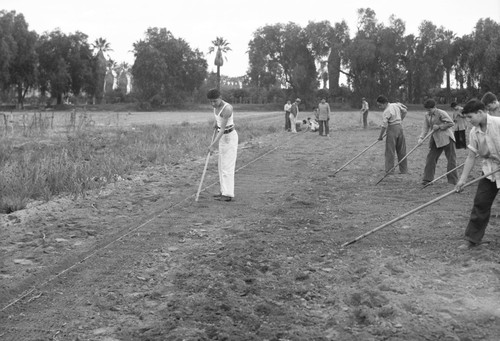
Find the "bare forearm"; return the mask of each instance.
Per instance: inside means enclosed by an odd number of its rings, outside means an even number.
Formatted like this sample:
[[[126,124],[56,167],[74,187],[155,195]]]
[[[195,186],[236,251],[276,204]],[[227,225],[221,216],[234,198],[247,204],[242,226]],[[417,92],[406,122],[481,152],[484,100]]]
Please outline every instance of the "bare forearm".
[[[468,156],[465,162],[464,166],[459,182],[465,183],[471,171],[474,166],[476,157],[474,153],[473,152],[469,152]]]

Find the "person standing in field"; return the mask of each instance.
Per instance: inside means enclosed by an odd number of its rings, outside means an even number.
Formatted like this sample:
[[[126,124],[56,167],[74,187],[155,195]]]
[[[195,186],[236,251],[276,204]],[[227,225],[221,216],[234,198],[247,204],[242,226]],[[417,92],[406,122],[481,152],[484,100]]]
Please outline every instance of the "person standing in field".
[[[325,98],[322,98],[319,104],[318,103],[318,108],[319,116],[318,114],[319,130],[319,135],[322,136],[329,136],[329,129],[330,111],[330,107]]]
[[[220,193],[215,195],[216,200],[228,202],[234,200],[234,184],[235,168],[237,156],[238,140],[238,135],[235,129],[233,118],[233,106],[221,99],[220,91],[216,89],[212,89],[207,92],[207,97],[214,109],[215,123],[214,129],[217,129],[217,134],[208,148],[211,153],[218,147],[219,154],[218,159],[218,169],[220,185]]]
[[[461,110],[464,109],[455,102],[451,102],[451,107],[453,110],[453,120],[455,127],[454,133],[456,149],[467,149],[466,138],[466,130],[467,126],[465,118]]]
[[[291,132],[293,133],[297,133],[296,126],[296,122],[299,112],[299,105],[301,101],[298,97],[292,105],[290,111],[290,116],[289,114],[291,126]]]
[[[368,103],[364,97],[362,99],[362,107],[360,111],[361,117],[362,115],[363,128],[366,129],[368,125],[368,117],[369,107]]]
[[[483,175],[488,174],[498,169],[500,165],[500,117],[492,116],[488,114],[486,107],[483,102],[476,99],[472,99],[466,103],[462,112],[467,120],[471,123],[473,127],[469,134],[469,143],[468,147],[469,151],[462,173],[458,182],[455,187],[456,192],[461,192],[475,163],[476,156],[482,157],[482,171]],[[500,173],[498,172],[479,180],[468,224],[466,228],[464,237],[467,242],[459,247],[463,249],[473,248],[481,244],[491,215],[491,208],[500,187]]]
[[[486,110],[488,110],[490,115],[495,116],[500,116],[500,104],[496,95],[491,92],[486,92],[481,99],[481,101],[485,106]]]
[[[384,134],[387,133],[386,137],[385,158],[385,172],[388,173],[393,169],[395,156],[397,154],[398,161],[401,162],[399,165],[400,174],[408,174],[407,159],[401,161],[406,154],[406,143],[403,129],[402,122],[407,112],[407,107],[400,103],[389,103],[388,99],[381,94],[376,101],[379,108],[383,109],[382,118],[382,124],[378,140],[383,140]]]
[[[482,96],[481,101],[485,106],[486,109],[491,116],[495,116],[500,117],[500,104],[496,95],[491,92],[487,92]],[[496,213],[491,215],[496,218],[500,217],[500,213]],[[498,207],[498,205],[495,206]]]
[[[424,118],[424,122],[422,130],[418,140],[418,144],[422,143],[425,136],[431,131],[433,132],[429,141],[429,151],[426,159],[426,163],[423,176],[422,185],[426,185],[434,180],[436,164],[443,150],[448,161],[447,166],[447,175],[448,183],[455,185],[458,179],[456,168],[456,161],[455,138],[452,130],[454,125],[453,121],[447,113],[443,110],[436,108],[436,103],[433,99],[429,99],[424,102],[424,107],[427,111]]]
[[[285,105],[284,104],[285,118],[285,131],[289,131],[291,130],[290,115],[292,105],[290,100],[289,99]]]

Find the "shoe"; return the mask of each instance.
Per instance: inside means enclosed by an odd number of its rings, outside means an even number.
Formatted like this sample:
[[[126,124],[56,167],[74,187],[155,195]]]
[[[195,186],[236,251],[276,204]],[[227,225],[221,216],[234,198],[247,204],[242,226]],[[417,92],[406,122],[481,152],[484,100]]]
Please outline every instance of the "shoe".
[[[470,241],[465,241],[463,244],[458,247],[458,249],[463,250],[468,250],[473,248],[479,245],[481,245]]]
[[[223,196],[222,195],[222,193],[217,193],[219,194],[214,194],[213,197],[216,198]]]
[[[215,200],[228,202],[232,201],[233,198],[228,196],[222,195],[220,196],[215,198]]]
[[[421,185],[424,186],[428,186],[430,183],[432,186],[431,181],[422,181]]]

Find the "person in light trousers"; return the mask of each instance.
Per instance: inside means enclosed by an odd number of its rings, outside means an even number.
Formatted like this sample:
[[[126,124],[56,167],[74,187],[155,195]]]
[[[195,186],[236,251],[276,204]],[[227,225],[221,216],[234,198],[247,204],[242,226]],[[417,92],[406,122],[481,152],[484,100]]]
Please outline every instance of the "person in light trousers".
[[[220,91],[216,89],[212,89],[208,91],[207,96],[214,110],[215,124],[215,129],[217,129],[217,133],[209,147],[209,151],[212,152],[218,147],[219,154],[218,161],[218,166],[220,186],[220,192],[214,196],[216,200],[228,202],[234,200],[234,186],[235,168],[237,156],[238,140],[238,135],[235,129],[233,118],[233,106],[221,99]]]

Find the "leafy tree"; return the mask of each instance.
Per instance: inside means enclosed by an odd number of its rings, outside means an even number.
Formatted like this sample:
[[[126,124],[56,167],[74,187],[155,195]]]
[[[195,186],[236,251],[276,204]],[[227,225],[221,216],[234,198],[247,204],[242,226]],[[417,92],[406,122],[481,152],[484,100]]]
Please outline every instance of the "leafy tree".
[[[451,31],[441,29],[443,30],[439,30],[439,34],[437,43],[437,47],[442,57],[442,64],[445,71],[446,81],[446,102],[449,103],[451,102],[451,75],[453,68],[456,63],[458,56],[457,49],[454,44],[455,38],[455,34]]]
[[[350,44],[349,29],[346,22],[343,21],[334,25],[333,32],[330,43],[330,52],[328,58],[328,81],[330,92],[335,95],[339,89],[340,74],[343,73],[349,76],[350,74],[342,70],[347,67],[348,63],[347,59],[346,52]]]
[[[14,11],[9,12],[1,11],[0,14],[0,84],[4,91],[15,86],[17,97],[17,102],[18,106],[22,107],[26,93],[32,88],[36,87],[37,73],[37,66],[36,43],[39,36],[33,31],[29,31],[28,26],[22,14],[18,14]]]
[[[470,75],[473,73],[471,69],[471,65],[470,61],[473,53],[472,49],[473,41],[472,35],[464,35],[456,40],[454,43],[454,47],[457,51],[457,60],[455,66],[455,79],[458,84],[460,89],[469,88],[472,86],[472,80]]]
[[[358,10],[358,19],[357,32],[346,50],[346,57],[348,61],[349,74],[349,78],[352,83],[354,93],[361,97],[374,98],[377,94],[382,93],[377,77],[378,75],[379,62],[378,58],[377,35],[378,31],[382,26],[378,24],[375,16],[375,12],[369,8]]]
[[[220,89],[220,67],[223,66],[224,60],[228,60],[224,54],[232,50],[229,46],[229,42],[227,42],[224,38],[220,37],[216,37],[216,39],[212,41],[213,47],[212,45],[209,49],[209,53],[213,53],[215,50],[216,54],[214,62],[214,65],[218,66],[217,67],[217,89],[221,90]]]
[[[414,81],[413,76],[415,75],[417,67],[418,67],[415,55],[417,39],[413,34],[411,34],[404,37],[405,46],[405,50],[401,57],[401,62],[403,66],[404,70],[406,70],[405,87],[403,95],[410,103],[413,99],[414,89]]]
[[[421,103],[425,97],[430,96],[429,90],[440,87],[443,81],[444,72],[443,59],[443,52],[439,47],[440,36],[442,36],[443,28],[437,28],[432,22],[424,20],[419,27],[419,34],[412,43],[414,43],[413,52],[411,56],[412,60],[408,61],[412,68],[407,72],[411,72],[411,86],[412,92],[409,93],[410,99],[413,102]]]
[[[88,36],[80,32],[77,32],[68,36],[70,42],[70,46],[67,57],[67,62],[69,65],[69,73],[71,81],[70,89],[73,95],[78,96],[83,91],[85,91],[90,88],[93,81],[93,72],[92,53],[91,48],[87,41]]]
[[[375,12],[369,8],[358,10],[358,31],[346,50],[349,67],[350,78],[354,92],[353,100],[357,103],[361,97],[374,98],[380,94],[384,94],[391,98],[401,98],[400,89],[406,78],[404,64],[404,59],[406,48],[404,36],[405,26],[403,21],[392,16],[388,19],[391,24],[387,27],[377,21]]]
[[[318,78],[323,82],[323,88],[326,88],[328,78],[327,63],[327,59],[330,53],[330,44],[333,39],[334,31],[329,21],[325,21],[317,22],[309,21],[304,30],[308,41],[308,47],[318,66],[319,64],[319,73]]]
[[[405,25],[403,21],[391,15],[389,19],[390,24],[388,27],[380,26],[377,38],[377,56],[379,67],[376,73],[378,79],[379,89],[392,98],[396,98],[403,99],[400,90],[404,83],[406,78],[406,71],[404,67],[403,59],[406,49],[404,34],[405,30]]]
[[[308,47],[309,43],[305,31],[297,24],[291,22],[287,24],[282,24],[268,25],[260,28],[254,32],[253,37],[249,44],[249,51],[250,69],[248,73],[252,83],[261,85],[265,80],[269,88],[273,80],[277,80],[286,87],[291,87],[294,96],[299,96],[306,99],[314,100],[314,92],[318,86],[317,75],[314,57]]]
[[[82,89],[88,89],[92,76],[92,64],[90,47],[86,41],[87,37],[84,33],[76,32],[75,34],[67,35],[58,30],[54,30],[41,36],[38,43],[37,50],[39,58],[39,81],[40,89],[43,95],[48,91],[57,100],[57,104],[61,104],[63,96],[71,92],[77,96]]]
[[[249,68],[247,73],[250,85],[259,89],[261,88],[268,89],[272,86],[277,83],[279,78],[281,77],[282,69],[278,61],[267,59],[267,52],[269,48],[265,37],[259,36],[255,36],[249,43]]]
[[[207,74],[207,63],[199,49],[192,50],[188,44],[183,39],[174,37],[172,33],[164,28],[148,28],[144,39],[134,43],[134,50],[135,60],[132,70],[134,85],[142,101],[152,101],[154,97],[162,103],[178,104],[185,99],[187,95],[191,93],[202,84]]]
[[[500,25],[492,20],[488,18],[486,19],[480,19],[476,25],[472,34],[473,40],[472,49],[474,52],[470,61],[470,66],[473,78],[477,81],[478,85],[482,92],[491,91],[495,93],[500,92]]]

